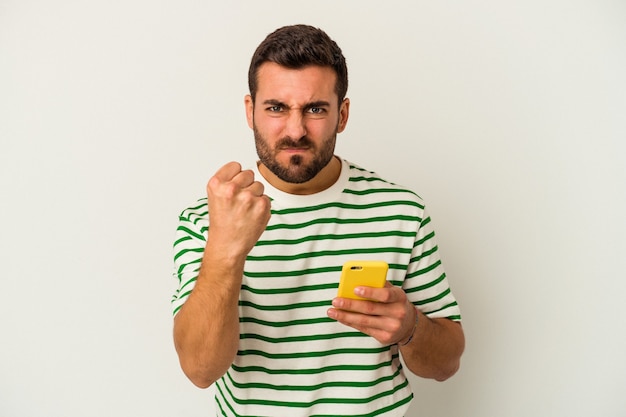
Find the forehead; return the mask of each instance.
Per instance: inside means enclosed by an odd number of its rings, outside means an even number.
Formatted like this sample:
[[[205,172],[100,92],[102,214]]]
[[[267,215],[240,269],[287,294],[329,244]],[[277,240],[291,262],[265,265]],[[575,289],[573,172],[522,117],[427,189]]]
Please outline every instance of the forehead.
[[[274,99],[287,102],[290,101],[301,101],[324,100],[330,102],[337,102],[338,98],[335,89],[337,77],[333,69],[329,67],[319,66],[312,65],[297,69],[288,68],[272,62],[266,62],[260,66],[257,76],[257,100]]]

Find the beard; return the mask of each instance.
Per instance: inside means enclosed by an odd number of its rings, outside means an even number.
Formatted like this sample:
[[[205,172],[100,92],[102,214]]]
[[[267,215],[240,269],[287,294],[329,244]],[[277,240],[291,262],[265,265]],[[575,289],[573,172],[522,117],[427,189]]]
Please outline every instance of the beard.
[[[278,141],[274,148],[270,148],[267,141],[254,125],[253,129],[257,153],[260,160],[272,173],[282,180],[289,183],[299,184],[304,183],[314,178],[333,158],[337,132],[336,131],[322,142],[319,148],[306,136],[296,140],[286,137]],[[301,155],[294,155],[290,157],[287,166],[281,165],[276,158],[277,153],[284,148],[306,148],[314,152],[313,160],[307,165]]]

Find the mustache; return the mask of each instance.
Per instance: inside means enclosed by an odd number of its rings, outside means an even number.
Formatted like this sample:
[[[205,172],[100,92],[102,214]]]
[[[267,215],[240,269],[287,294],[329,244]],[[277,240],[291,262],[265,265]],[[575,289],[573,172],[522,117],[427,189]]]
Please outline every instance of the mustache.
[[[299,139],[295,140],[289,137],[286,137],[279,140],[275,146],[277,148],[311,148],[315,146],[313,142],[306,136],[304,136]]]

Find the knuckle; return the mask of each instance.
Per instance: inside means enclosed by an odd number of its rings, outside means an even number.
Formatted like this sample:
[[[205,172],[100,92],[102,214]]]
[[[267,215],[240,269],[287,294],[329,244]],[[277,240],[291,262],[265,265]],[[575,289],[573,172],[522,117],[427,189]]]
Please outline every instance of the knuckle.
[[[373,321],[370,315],[363,315],[359,317],[358,321],[358,325],[363,328],[369,328],[373,327]]]
[[[394,320],[389,326],[389,332],[390,334],[394,334],[401,330],[402,328],[401,322],[400,321],[396,321]]]
[[[209,180],[206,187],[207,189],[207,191],[212,190],[218,187],[220,183],[220,181],[217,176],[214,176],[209,179]]]
[[[221,185],[221,193],[224,197],[229,198],[233,198],[237,195],[238,191],[238,187],[233,183],[229,182]]]
[[[364,303],[364,313],[368,315],[374,315],[376,311],[376,304],[373,302],[368,301]]]
[[[253,182],[254,178],[254,173],[250,170],[243,170],[236,175],[237,180],[239,180],[243,183],[245,184],[249,184]]]
[[[409,311],[405,308],[404,309],[404,305],[402,305],[398,307],[396,313],[396,317],[398,317],[398,320],[402,321],[407,319],[410,315]]]

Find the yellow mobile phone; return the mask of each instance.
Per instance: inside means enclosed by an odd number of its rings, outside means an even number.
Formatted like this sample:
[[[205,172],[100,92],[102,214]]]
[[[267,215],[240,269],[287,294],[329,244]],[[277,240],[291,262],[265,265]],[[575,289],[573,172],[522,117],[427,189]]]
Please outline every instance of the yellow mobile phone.
[[[361,300],[365,300],[365,298],[358,296],[354,294],[354,289],[359,286],[364,286],[381,288],[385,285],[388,268],[388,264],[383,261],[360,261],[349,261],[343,264],[337,296],[339,297],[356,299]]]

